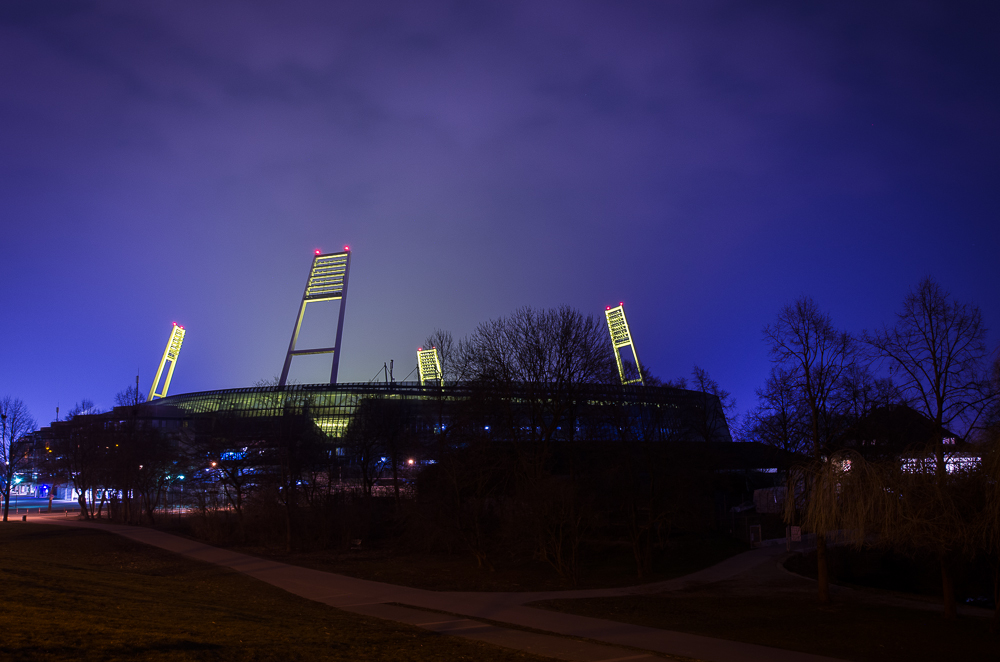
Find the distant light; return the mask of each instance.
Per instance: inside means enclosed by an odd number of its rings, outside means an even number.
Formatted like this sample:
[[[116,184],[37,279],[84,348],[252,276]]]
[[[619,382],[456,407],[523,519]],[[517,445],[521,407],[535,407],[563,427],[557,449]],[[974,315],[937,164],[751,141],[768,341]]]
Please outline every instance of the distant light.
[[[173,326],[177,326],[177,323],[175,322],[173,322]]]
[[[182,324],[179,328],[183,330],[184,328],[184,327]]]
[[[348,245],[345,245],[344,247],[344,251],[347,252],[350,250]]]
[[[418,351],[422,351],[422,347],[418,347]]]
[[[182,473],[182,475],[178,475],[178,479],[183,480],[185,479],[185,477]]]
[[[316,254],[314,255],[319,255],[321,254],[321,250],[319,249],[315,249],[314,253]]]
[[[611,308],[610,306],[606,306],[606,310],[610,310]]]
[[[412,459],[408,459],[408,465],[414,465],[415,462],[414,459],[410,458]]]
[[[623,302],[620,302],[619,306],[623,306]]]

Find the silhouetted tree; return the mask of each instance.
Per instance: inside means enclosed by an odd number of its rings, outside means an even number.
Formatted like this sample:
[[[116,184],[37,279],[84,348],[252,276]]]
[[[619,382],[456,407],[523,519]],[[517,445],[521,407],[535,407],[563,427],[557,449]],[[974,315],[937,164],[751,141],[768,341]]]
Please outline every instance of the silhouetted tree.
[[[804,453],[810,450],[810,442],[808,418],[796,391],[791,371],[780,366],[773,366],[771,372],[764,386],[756,390],[758,405],[748,413],[744,424],[745,436],[749,441],[755,441],[777,447],[789,452]]]
[[[137,383],[127,387],[115,395],[115,419],[109,422],[109,431],[114,435],[114,444],[108,447],[110,477],[105,485],[112,488],[110,510],[113,517],[127,523],[139,523],[143,515],[143,498],[137,484],[139,467],[143,464],[139,457],[145,453],[143,446],[152,443],[149,430],[145,428],[139,417],[139,407],[145,400],[145,396],[139,389]]]
[[[833,409],[835,390],[846,371],[853,363],[856,349],[854,341],[848,333],[835,329],[830,317],[822,312],[811,298],[802,298],[782,309],[775,323],[766,327],[764,333],[773,361],[787,372],[789,383],[795,398],[799,402],[805,413],[812,460],[809,474],[813,477],[806,484],[815,484],[822,473],[831,440],[831,432],[836,413]],[[825,530],[816,530],[819,600],[825,604],[830,601]],[[794,503],[794,497],[787,502]]]
[[[289,394],[285,397],[281,414],[260,425],[262,470],[258,475],[262,483],[274,490],[277,500],[283,508],[285,524],[285,547],[287,552],[292,552],[294,529],[300,498],[302,480],[315,465],[325,461],[325,437],[316,425],[310,413],[312,403],[309,397],[302,399]]]
[[[452,335],[449,331],[439,329],[435,329],[433,333],[426,338],[424,342],[424,349],[435,348],[438,350],[438,356],[441,366],[443,380],[447,383],[453,383],[460,380],[461,376],[455,370],[454,356],[455,348]]]
[[[17,473],[29,458],[28,447],[29,434],[37,428],[35,421],[31,416],[26,405],[21,399],[6,395],[0,401],[0,487],[3,499],[3,522],[8,520],[10,493]]]
[[[864,340],[879,359],[886,361],[907,403],[933,422],[933,438],[925,440],[933,448],[935,483],[939,501],[945,502],[949,482],[945,462],[944,438],[946,429],[960,424],[966,433],[973,427],[990,401],[984,367],[987,352],[985,341],[986,330],[979,307],[956,301],[931,278],[925,278],[905,299],[895,324],[864,335]],[[941,566],[945,618],[956,618],[953,572],[951,566],[951,546],[941,537],[942,544],[937,550]]]
[[[896,451],[887,440],[876,438],[888,431],[879,430],[881,421],[903,400],[900,390],[890,378],[876,376],[868,363],[859,361],[845,371],[834,394],[835,408],[840,418],[837,425],[838,446],[852,447],[870,459]]]
[[[704,441],[716,441],[723,440],[724,436],[722,432],[729,428],[730,423],[736,424],[733,419],[735,412],[735,398],[727,391],[721,388],[716,380],[711,377],[706,370],[695,365],[692,371],[691,387],[702,395],[700,405],[695,411],[695,420],[692,421],[694,430]],[[716,398],[719,406],[716,406]]]
[[[373,485],[381,476],[388,462],[385,445],[388,427],[394,427],[393,421],[387,419],[386,412],[388,408],[383,397],[374,396],[365,398],[358,403],[353,416],[345,432],[344,443],[357,469],[363,494],[367,498],[371,498]]]
[[[108,421],[97,415],[99,411],[91,401],[85,399],[78,403],[67,415],[67,420],[74,420],[73,424],[51,442],[51,447],[55,472],[65,477],[73,483],[84,519],[93,519],[98,514],[93,499],[100,490],[109,483],[114,433],[109,427]]]
[[[523,307],[509,316],[484,323],[458,345],[457,371],[475,385],[474,404],[484,414],[481,424],[490,428],[490,438],[507,443],[512,456],[513,499],[533,531],[536,557],[550,562],[569,582],[575,579],[576,551],[585,530],[578,472],[566,467],[557,477],[552,470],[552,443],[577,439],[580,398],[587,384],[617,382],[617,368],[607,331],[591,317],[565,306],[557,309],[539,310]]]
[[[258,421],[246,419],[231,415],[214,417],[210,430],[205,434],[195,435],[187,445],[188,462],[202,474],[207,474],[208,478],[221,484],[225,500],[236,515],[239,539],[242,543],[245,539],[245,507],[250,486],[259,472],[261,460],[262,442]]]

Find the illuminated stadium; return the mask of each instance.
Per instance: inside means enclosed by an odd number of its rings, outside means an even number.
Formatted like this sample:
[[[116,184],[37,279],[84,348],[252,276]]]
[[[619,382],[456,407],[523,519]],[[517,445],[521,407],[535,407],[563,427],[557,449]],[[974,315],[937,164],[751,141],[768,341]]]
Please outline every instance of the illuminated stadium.
[[[275,385],[168,395],[168,389],[184,340],[185,328],[174,325],[146,402],[134,413],[150,427],[166,430],[187,429],[189,434],[200,435],[219,419],[274,419],[287,416],[306,417],[341,455],[346,453],[342,442],[358,412],[366,401],[376,401],[403,421],[411,434],[428,440],[450,426],[464,426],[469,433],[488,434],[495,439],[531,437],[520,433],[548,428],[545,438],[554,441],[592,440],[699,441],[732,441],[719,398],[709,393],[646,384],[622,305],[606,308],[606,323],[619,377],[619,383],[486,383],[479,381],[445,383],[436,347],[417,350],[419,381],[352,383],[337,383],[349,277],[351,253],[346,245],[341,252],[326,254],[316,251],[301,299],[281,374]],[[297,343],[308,304],[333,301],[339,306],[334,344],[330,347],[299,348]],[[333,354],[329,384],[287,384],[290,365],[296,356]],[[70,421],[53,424],[56,428],[73,425]],[[115,419],[115,411],[101,415]]]

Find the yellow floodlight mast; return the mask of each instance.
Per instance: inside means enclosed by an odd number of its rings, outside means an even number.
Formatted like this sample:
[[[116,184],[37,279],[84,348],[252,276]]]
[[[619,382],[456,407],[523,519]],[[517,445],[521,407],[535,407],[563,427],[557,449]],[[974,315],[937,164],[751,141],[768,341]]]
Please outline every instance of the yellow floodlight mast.
[[[147,401],[151,400],[157,397],[161,398],[166,397],[185,334],[184,327],[178,325],[174,321],[172,330],[158,368],[151,388],[148,396]],[[158,393],[156,391],[162,375],[165,365],[169,360],[170,363],[163,386],[162,391]]]
[[[334,354],[329,384],[336,384],[341,350],[341,343],[346,305],[350,259],[351,254],[348,246],[344,246],[344,251],[335,253],[322,254],[320,250],[316,250],[292,334],[289,347],[279,380],[279,387],[283,387],[287,379],[293,356],[325,354]],[[340,301],[340,307],[334,347],[300,350],[295,349],[307,304],[323,301]]]
[[[437,385],[443,386],[443,375],[437,348],[429,349],[418,348],[417,354],[419,378],[422,387],[428,382],[437,382]]]
[[[606,318],[613,346],[622,385],[636,384],[645,385],[641,367],[631,336],[624,312],[623,303],[621,303],[612,309],[609,305],[606,309]],[[626,375],[626,370],[621,357],[621,352],[626,348],[630,349],[634,360],[636,375]]]

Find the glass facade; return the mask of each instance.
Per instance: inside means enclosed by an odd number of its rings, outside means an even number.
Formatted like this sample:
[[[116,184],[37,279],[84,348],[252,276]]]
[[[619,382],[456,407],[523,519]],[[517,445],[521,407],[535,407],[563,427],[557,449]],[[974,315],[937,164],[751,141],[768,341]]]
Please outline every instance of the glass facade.
[[[202,418],[207,415],[226,415],[242,417],[274,417],[286,414],[307,415],[332,441],[343,437],[359,405],[367,399],[394,400],[412,403],[412,411],[420,412],[416,426],[429,430],[450,423],[454,404],[475,398],[506,403],[509,409],[527,413],[527,402],[541,403],[543,412],[547,401],[571,403],[574,430],[579,431],[581,425],[590,428],[591,436],[620,436],[611,428],[625,426],[648,429],[647,421],[656,421],[655,427],[667,426],[655,436],[677,439],[677,427],[694,430],[690,422],[710,412],[716,420],[713,436],[720,441],[732,441],[717,398],[704,393],[664,387],[595,384],[575,385],[568,391],[545,385],[522,385],[506,390],[486,390],[469,385],[421,386],[419,382],[323,384],[241,388],[173,395],[145,404],[143,418],[169,420]],[[595,427],[608,427],[604,434],[594,435]],[[484,424],[489,431],[489,413],[484,410]],[[524,413],[525,424],[530,414]]]

